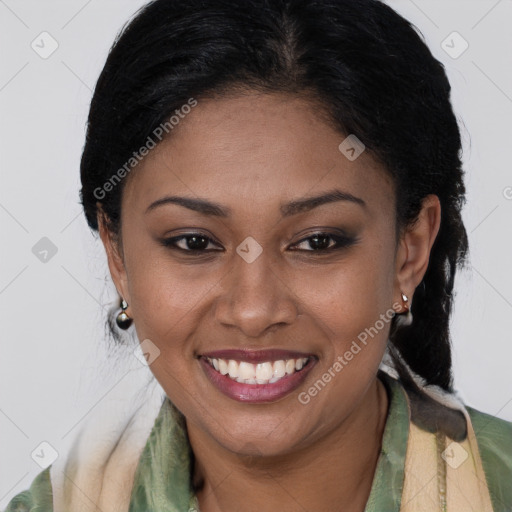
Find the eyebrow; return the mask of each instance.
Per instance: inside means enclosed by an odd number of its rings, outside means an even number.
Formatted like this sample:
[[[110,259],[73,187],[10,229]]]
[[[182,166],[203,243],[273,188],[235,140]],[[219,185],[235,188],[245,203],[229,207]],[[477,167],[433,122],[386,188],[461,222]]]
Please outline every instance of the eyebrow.
[[[321,194],[291,201],[280,206],[280,210],[282,217],[288,217],[311,210],[322,205],[334,202],[343,201],[351,202],[359,205],[365,208],[366,204],[364,200],[349,193],[338,189],[334,189]],[[226,218],[231,216],[232,212],[231,208],[219,204],[205,199],[176,196],[166,196],[155,201],[148,206],[145,213],[149,212],[160,206],[168,204],[176,204],[207,216],[213,216]]]

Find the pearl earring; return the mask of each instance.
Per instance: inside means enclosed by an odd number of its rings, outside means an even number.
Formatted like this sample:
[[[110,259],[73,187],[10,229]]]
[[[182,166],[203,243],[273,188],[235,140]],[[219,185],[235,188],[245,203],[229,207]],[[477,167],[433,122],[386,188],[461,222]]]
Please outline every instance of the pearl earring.
[[[121,311],[116,318],[116,322],[119,328],[123,329],[124,330],[128,329],[132,323],[133,320],[127,315],[126,310],[128,306],[127,302],[123,299],[122,298],[120,305],[122,309]]]

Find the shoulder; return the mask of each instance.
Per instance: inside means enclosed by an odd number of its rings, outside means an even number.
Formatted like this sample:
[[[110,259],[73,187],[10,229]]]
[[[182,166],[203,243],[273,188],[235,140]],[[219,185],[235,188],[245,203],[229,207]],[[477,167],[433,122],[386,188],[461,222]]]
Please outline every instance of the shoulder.
[[[465,404],[455,394],[445,392],[437,387],[429,386],[422,388],[420,393],[416,390],[407,390],[410,401],[411,411],[411,420],[423,429],[433,433],[441,431],[455,441],[462,442],[467,436],[468,426],[465,419],[467,415],[475,435],[485,477],[493,505],[495,510],[501,512],[510,511],[512,506],[512,423],[477,410]],[[460,409],[462,406],[466,414]]]
[[[145,381],[148,369],[138,364],[146,373],[139,377],[134,370],[129,386],[120,387],[118,393],[110,393],[109,400],[105,400],[95,406],[94,413],[90,414],[69,443],[60,447],[59,456],[53,464],[36,475],[30,487],[12,498],[3,512],[53,512],[54,508],[58,510],[85,510],[101,500],[120,501],[129,501],[131,495],[133,479],[139,459],[163,404],[165,393],[155,380]],[[121,389],[126,396],[120,396]],[[117,509],[114,505],[111,510]]]
[[[468,406],[466,408],[470,416],[479,445],[483,449],[489,454],[498,454],[504,456],[504,463],[509,464],[509,470],[512,470],[512,422],[507,421],[480,411]]]
[[[53,500],[50,473],[50,466],[37,475],[28,489],[19,493],[10,500],[4,512],[53,512]]]
[[[477,410],[468,406],[467,410],[470,416],[480,452],[483,467],[493,499],[498,504],[512,504],[512,423]]]
[[[467,436],[466,414],[468,416],[475,435],[489,491],[496,511],[504,512],[512,510],[512,423],[477,410],[464,403],[456,394],[447,392],[436,386],[427,386],[418,380],[417,385],[410,385],[406,386],[399,380],[393,380],[389,377],[388,381],[392,384],[396,393],[400,390],[406,395],[410,414],[410,420],[422,429],[432,433],[442,432],[454,441],[462,442]]]

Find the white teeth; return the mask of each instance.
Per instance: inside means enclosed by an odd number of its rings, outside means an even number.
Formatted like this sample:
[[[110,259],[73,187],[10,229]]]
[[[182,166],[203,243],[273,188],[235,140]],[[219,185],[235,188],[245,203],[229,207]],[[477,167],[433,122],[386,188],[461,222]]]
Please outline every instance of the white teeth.
[[[273,377],[276,378],[280,378],[284,376],[286,372],[285,371],[285,363],[283,360],[279,360],[274,362],[273,369]]]
[[[258,363],[256,366],[256,379],[260,381],[266,381],[272,378],[273,372],[272,363],[268,362],[263,362],[265,363]],[[258,382],[261,383],[265,383],[263,382]]]
[[[236,361],[232,360],[229,360],[228,365],[228,371],[229,375],[232,379],[236,379],[238,376],[238,366],[239,366]]]
[[[254,365],[243,361],[239,363],[238,370],[238,377],[243,380],[254,379],[255,379],[256,375],[255,368],[254,370]]]
[[[217,359],[216,361],[218,362],[219,370],[222,375],[226,375],[228,372],[228,365],[225,360],[221,359]]]
[[[290,375],[302,369],[307,362],[309,358],[305,357],[296,359],[281,360],[265,362],[255,364],[245,361],[230,360],[211,358],[208,357],[207,360],[214,369],[223,375],[227,375],[232,379],[240,383],[251,384],[262,384],[273,383],[288,375]]]

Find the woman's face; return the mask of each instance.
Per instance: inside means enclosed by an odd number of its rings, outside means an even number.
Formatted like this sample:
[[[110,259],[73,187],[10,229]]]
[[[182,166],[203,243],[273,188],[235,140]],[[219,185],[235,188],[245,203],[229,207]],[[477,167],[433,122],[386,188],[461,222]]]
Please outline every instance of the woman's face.
[[[390,177],[363,152],[357,159],[338,148],[345,138],[327,124],[314,106],[297,97],[252,94],[242,97],[200,101],[160,145],[149,153],[128,178],[122,201],[122,238],[124,261],[118,268],[111,253],[108,262],[117,287],[129,304],[128,313],[134,320],[136,332],[150,358],[150,368],[170,398],[185,415],[188,423],[229,450],[240,453],[256,444],[260,453],[279,454],[306,445],[345,422],[373,382],[385,348],[393,305],[401,312],[399,268],[395,243],[395,195]],[[217,208],[189,208],[170,201],[151,206],[169,195],[214,203]],[[339,196],[294,207],[293,203],[337,192]],[[205,355],[224,350],[247,351],[219,354],[216,363],[207,361]],[[265,384],[236,382],[236,377],[275,382]],[[189,235],[166,247],[164,240]],[[303,370],[294,360],[308,357]],[[232,376],[222,375],[226,364]]]

